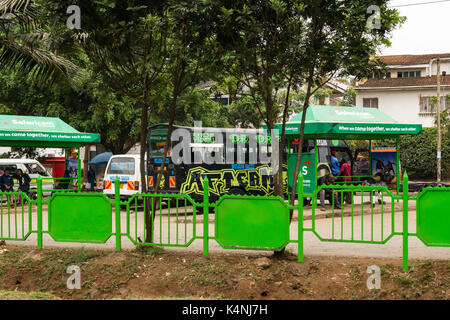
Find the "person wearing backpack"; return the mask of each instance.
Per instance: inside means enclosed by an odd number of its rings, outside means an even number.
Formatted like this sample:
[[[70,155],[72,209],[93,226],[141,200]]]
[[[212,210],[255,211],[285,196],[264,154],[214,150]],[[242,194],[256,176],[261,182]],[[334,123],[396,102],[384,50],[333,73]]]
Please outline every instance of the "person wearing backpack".
[[[21,169],[17,169],[16,173],[17,174],[13,177],[18,180],[19,184],[18,192],[22,192],[26,194],[28,194],[28,193],[30,189],[30,185],[31,179],[28,174],[23,172]],[[19,204],[21,201],[21,195],[19,195]]]

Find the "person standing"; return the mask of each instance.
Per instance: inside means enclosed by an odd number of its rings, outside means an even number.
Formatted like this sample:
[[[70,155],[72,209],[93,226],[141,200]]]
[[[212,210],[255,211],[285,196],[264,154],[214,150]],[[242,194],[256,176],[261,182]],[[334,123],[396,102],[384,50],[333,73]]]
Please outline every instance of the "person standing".
[[[0,181],[1,187],[1,191],[4,192],[14,192],[14,180],[12,176],[10,174],[10,169],[5,169],[4,174],[1,178],[1,183]],[[8,204],[11,204],[12,206],[12,195],[9,195],[7,196],[8,200]]]
[[[340,165],[338,160],[336,156],[336,150],[332,150],[331,153],[331,169],[332,173],[335,177],[339,175],[340,171]]]
[[[87,180],[90,186],[89,187],[90,190],[93,191],[96,184],[96,175],[94,170],[92,166],[91,166],[87,174]]]
[[[351,181],[351,165],[346,159],[342,159],[342,164],[339,175],[343,178],[344,183],[346,184]],[[349,204],[351,204],[352,201],[350,192],[344,192],[344,201],[348,203]]]
[[[17,169],[17,171],[15,177],[18,180],[19,184],[18,192],[22,192],[26,194],[29,192],[31,179],[28,174],[24,173],[21,169]],[[19,202],[21,202],[22,196],[20,195],[17,197],[19,198]]]
[[[317,182],[317,186],[326,185],[332,185],[335,181],[335,177],[331,173],[330,168],[328,164],[320,164],[317,168],[317,174],[318,178]],[[328,199],[331,205],[334,201],[334,206],[337,210],[341,208],[339,198],[333,191],[332,189],[324,187],[319,193],[320,199],[320,211],[326,211],[325,206],[325,199]]]

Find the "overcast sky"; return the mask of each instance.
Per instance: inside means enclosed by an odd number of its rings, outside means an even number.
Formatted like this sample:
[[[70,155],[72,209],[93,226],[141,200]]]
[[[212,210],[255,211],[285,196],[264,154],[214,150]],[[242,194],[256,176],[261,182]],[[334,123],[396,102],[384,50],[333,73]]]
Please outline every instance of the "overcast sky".
[[[439,0],[391,0],[389,5],[393,7],[405,5],[410,5],[403,7],[397,7],[401,15],[407,18],[406,22],[398,29],[393,32],[393,36],[391,40],[392,44],[391,48],[384,48],[380,51],[382,55],[415,54],[444,53],[450,53],[450,39],[449,35],[450,29],[450,1],[438,3],[431,3]],[[411,5],[419,3],[429,3],[420,5]]]

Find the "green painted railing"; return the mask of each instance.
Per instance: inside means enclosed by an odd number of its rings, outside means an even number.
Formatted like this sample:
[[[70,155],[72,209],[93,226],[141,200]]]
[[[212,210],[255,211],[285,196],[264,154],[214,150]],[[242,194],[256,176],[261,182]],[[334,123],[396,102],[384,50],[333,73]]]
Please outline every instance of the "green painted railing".
[[[36,201],[31,200],[28,195],[20,192],[5,192],[0,194],[0,239],[3,240],[26,241],[32,232],[32,227],[33,223],[32,218],[33,209],[36,210]]]
[[[447,212],[450,205],[450,188],[426,188],[416,196],[408,195],[408,178],[405,173],[403,180],[403,193],[398,195],[383,186],[339,185],[322,185],[315,190],[311,199],[311,226],[305,227],[305,213],[303,189],[302,176],[298,182],[298,200],[296,205],[291,205],[280,197],[268,196],[249,196],[227,195],[212,203],[209,198],[209,183],[206,177],[203,182],[203,202],[197,203],[190,196],[182,194],[136,194],[124,202],[120,200],[119,180],[115,181],[115,196],[112,200],[102,194],[77,192],[55,192],[50,196],[43,194],[42,179],[37,179],[37,191],[35,200],[27,194],[15,192],[0,192],[0,240],[26,241],[32,233],[36,234],[38,248],[43,248],[43,235],[48,234],[54,241],[63,242],[105,243],[114,235],[116,251],[121,251],[124,239],[137,246],[189,247],[196,240],[203,242],[203,254],[208,256],[210,241],[214,240],[224,249],[282,250],[290,243],[297,243],[299,262],[303,261],[304,233],[311,232],[322,242],[334,242],[384,245],[395,236],[402,236],[403,270],[408,271],[408,241],[410,236],[417,236],[426,246],[437,246],[450,247],[450,216]],[[416,233],[410,233],[408,229],[410,220],[409,203],[417,205]],[[325,211],[320,210],[320,199],[323,193],[328,204]],[[293,235],[290,226],[297,217],[297,237]],[[48,227],[44,231],[44,221]],[[350,202],[344,206],[344,200]],[[208,215],[214,213],[213,218]]]

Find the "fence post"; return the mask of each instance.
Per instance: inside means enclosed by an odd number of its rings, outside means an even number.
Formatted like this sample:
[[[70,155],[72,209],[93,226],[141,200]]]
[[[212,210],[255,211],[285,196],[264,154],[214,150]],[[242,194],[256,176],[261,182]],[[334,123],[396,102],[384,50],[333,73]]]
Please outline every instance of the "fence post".
[[[408,226],[408,200],[409,196],[408,177],[406,170],[403,177],[403,270],[404,272],[408,272],[408,235],[409,231]]]
[[[209,225],[209,182],[207,177],[206,175],[203,181],[203,239],[204,237],[203,244],[203,254],[204,256],[208,256],[208,247]]]
[[[38,249],[42,249],[43,247],[43,241],[42,212],[43,199],[42,190],[42,179],[39,175],[36,181],[37,185],[37,245]]]
[[[116,247],[116,251],[121,251],[121,226],[120,205],[120,181],[117,176],[114,181],[114,187],[115,191],[114,196],[115,202],[114,200],[115,206],[115,219],[116,217],[115,225],[116,223],[115,229]]]
[[[298,262],[303,262],[303,208],[303,175],[300,173],[298,176],[298,182],[297,186],[298,190],[298,222]]]

